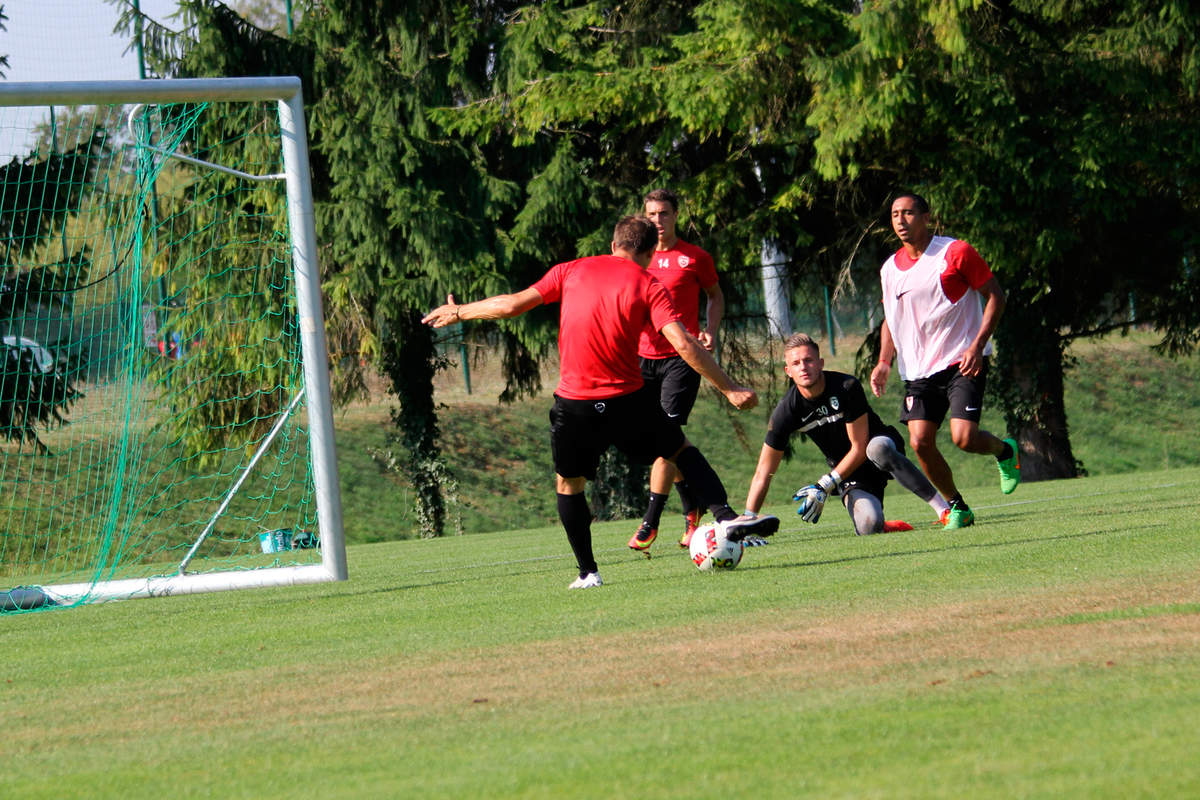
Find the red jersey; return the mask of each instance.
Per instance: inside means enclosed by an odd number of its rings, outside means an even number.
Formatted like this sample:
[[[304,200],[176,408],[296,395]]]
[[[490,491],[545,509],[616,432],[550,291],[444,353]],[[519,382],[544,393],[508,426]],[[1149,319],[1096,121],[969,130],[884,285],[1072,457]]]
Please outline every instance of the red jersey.
[[[639,335],[650,326],[656,332],[669,323],[680,320],[667,290],[637,263],[619,256],[595,256],[557,264],[532,286],[546,303],[561,302],[559,335],[560,379],[555,394],[566,399],[604,399],[633,393],[643,385],[637,350]]]
[[[680,316],[680,320],[693,336],[699,336],[699,311],[702,290],[706,290],[718,284],[718,277],[712,257],[705,250],[678,239],[673,249],[664,251],[655,251],[647,271],[666,287]],[[657,328],[648,327],[643,332],[639,342],[638,355],[645,358],[658,359],[677,355],[675,350]]]

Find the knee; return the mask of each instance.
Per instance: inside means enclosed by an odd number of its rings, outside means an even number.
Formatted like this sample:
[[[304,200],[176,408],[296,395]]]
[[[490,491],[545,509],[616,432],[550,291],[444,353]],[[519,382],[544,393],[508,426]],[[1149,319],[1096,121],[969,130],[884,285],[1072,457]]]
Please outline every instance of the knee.
[[[863,492],[856,490],[855,495],[848,503],[848,508],[857,535],[863,536],[881,532],[883,527],[883,512],[881,506]]]
[[[556,474],[556,493],[563,495],[573,495],[582,494],[586,488],[587,479],[583,476],[567,478]]]
[[[883,469],[887,469],[892,462],[894,454],[898,452],[895,447],[894,443],[886,436],[876,436],[869,441],[866,450],[867,458],[874,464]]]
[[[872,512],[860,514],[855,514],[854,521],[856,535],[863,536],[870,535],[881,532],[883,528],[883,521],[882,516]]]
[[[936,436],[914,435],[910,439],[910,443],[915,453],[922,458],[937,452],[936,440]]]

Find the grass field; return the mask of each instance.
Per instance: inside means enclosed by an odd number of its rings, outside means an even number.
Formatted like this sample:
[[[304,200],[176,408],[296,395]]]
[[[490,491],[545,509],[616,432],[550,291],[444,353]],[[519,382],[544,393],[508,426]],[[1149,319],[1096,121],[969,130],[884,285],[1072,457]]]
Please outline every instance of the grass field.
[[[349,551],[351,581],[341,584],[146,600],[0,618],[3,676],[0,686],[0,798],[123,797],[753,798],[1200,797],[1200,557],[1195,520],[1200,469],[1187,467],[1022,486],[1012,497],[982,485],[972,494],[979,524],[952,534],[933,527],[926,506],[893,490],[888,513],[920,524],[914,532],[855,538],[843,511],[831,507],[817,526],[804,525],[786,504],[773,508],[785,522],[769,547],[752,548],[733,573],[699,573],[668,540],[648,560],[624,548],[628,523],[599,524],[594,534],[605,587],[572,593],[573,559],[558,526],[474,536],[355,545]]]

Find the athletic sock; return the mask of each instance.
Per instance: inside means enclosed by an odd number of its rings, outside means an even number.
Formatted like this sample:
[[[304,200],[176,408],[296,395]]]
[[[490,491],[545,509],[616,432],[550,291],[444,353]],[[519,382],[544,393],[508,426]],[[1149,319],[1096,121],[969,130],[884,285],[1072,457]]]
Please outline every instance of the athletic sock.
[[[949,505],[952,507],[957,506],[964,509],[969,509],[968,505],[960,493],[949,500]]]
[[[1000,454],[996,455],[995,458],[999,461],[1004,461],[1013,457],[1014,453],[1012,446],[1006,441],[1003,444],[1003,449]]]
[[[935,493],[934,497],[927,502],[934,511],[936,515],[940,518],[945,511],[949,509],[950,505],[939,493]]]
[[[708,507],[717,522],[724,522],[735,518],[739,515],[727,504],[720,505],[714,504]]]
[[[686,447],[676,458],[675,465],[684,477],[697,500],[697,507],[709,507],[718,521],[723,521],[721,517],[716,516],[716,509],[724,508],[728,509],[727,494],[722,482],[709,463],[695,445]]]
[[[557,498],[558,513],[577,561],[580,577],[592,572],[598,572],[598,567],[593,555],[590,527],[592,516],[584,493],[570,495],[558,493]]]
[[[648,505],[643,520],[650,527],[654,529],[658,529],[660,525],[661,516],[669,495],[660,493],[650,492]]]
[[[686,515],[693,510],[700,507],[692,490],[686,480],[679,480],[674,485],[681,502],[683,514]]]

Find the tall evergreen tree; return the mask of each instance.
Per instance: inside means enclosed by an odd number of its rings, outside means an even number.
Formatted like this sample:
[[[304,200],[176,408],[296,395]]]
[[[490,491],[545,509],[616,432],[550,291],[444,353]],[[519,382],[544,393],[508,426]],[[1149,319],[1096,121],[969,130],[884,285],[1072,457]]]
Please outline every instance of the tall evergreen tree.
[[[1189,352],[1200,337],[1200,276],[1194,268],[1200,225],[1200,129],[1196,125],[1200,84],[1200,12],[1192,4],[1171,2],[980,3],[969,0],[923,4],[889,1],[864,3],[862,12],[847,19],[853,43],[831,57],[813,56],[808,65],[816,87],[810,120],[817,131],[818,165],[826,179],[882,174],[895,186],[925,193],[951,233],[972,241],[993,266],[1008,293],[1008,306],[997,334],[998,354],[990,383],[1000,397],[1010,429],[1024,445],[1023,472],[1032,480],[1076,475],[1063,400],[1063,375],[1070,341],[1141,323],[1155,326],[1163,332],[1162,350]],[[878,213],[883,217],[889,197],[879,196]]]
[[[426,120],[425,107],[459,103],[487,70],[487,47],[481,36],[502,17],[502,10],[382,0],[347,0],[308,8],[290,41],[255,27],[218,0],[182,0],[174,30],[143,20],[155,73],[178,77],[296,74],[302,78],[307,99],[318,225],[324,244],[321,257],[332,328],[330,339],[351,349],[333,365],[346,384],[364,356],[384,370],[400,403],[397,441],[406,455],[390,462],[399,464],[415,487],[423,534],[438,535],[444,528],[445,510],[440,485],[446,472],[438,449],[432,380],[438,360],[431,331],[418,322],[437,294],[448,289],[491,294],[508,286],[496,266],[499,244],[488,221],[514,187],[479,173],[477,153],[467,144],[445,139]],[[226,117],[213,124],[237,127],[249,121]],[[129,11],[124,25],[132,33],[135,20]],[[511,348],[520,351],[520,341],[510,337]]]

